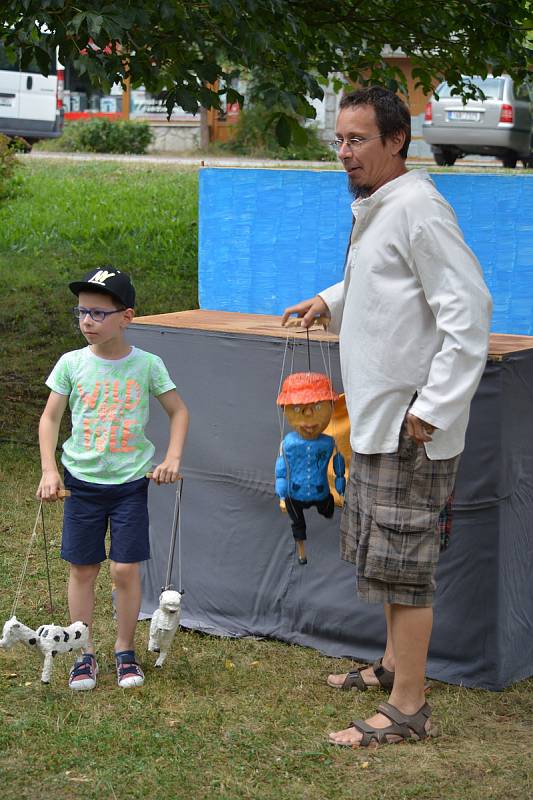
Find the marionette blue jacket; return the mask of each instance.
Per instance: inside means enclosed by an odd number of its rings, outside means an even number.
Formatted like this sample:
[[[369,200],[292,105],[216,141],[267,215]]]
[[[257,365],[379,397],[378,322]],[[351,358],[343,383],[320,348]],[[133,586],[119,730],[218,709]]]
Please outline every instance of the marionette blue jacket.
[[[279,457],[277,458],[275,473],[276,480],[275,487],[276,494],[283,499],[289,497],[302,502],[311,502],[325,499],[330,493],[327,474],[327,468],[335,447],[335,441],[331,436],[324,434],[319,435],[316,439],[308,440],[303,438],[297,432],[293,431],[286,435],[282,443]],[[345,488],[345,480],[344,476],[345,464],[343,456],[338,452],[333,459],[333,466],[335,474],[335,488],[339,494],[344,494]]]

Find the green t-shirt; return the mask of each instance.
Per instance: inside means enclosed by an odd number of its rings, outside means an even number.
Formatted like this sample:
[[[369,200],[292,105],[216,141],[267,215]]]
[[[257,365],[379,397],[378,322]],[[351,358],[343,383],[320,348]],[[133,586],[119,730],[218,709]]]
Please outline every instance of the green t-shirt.
[[[151,468],[151,462],[155,449],[153,444],[145,437],[144,430],[149,417],[149,395],[156,396],[176,388],[163,362],[158,356],[133,347],[128,355],[119,360],[109,360],[96,356],[89,347],[64,354],[58,361],[45,384],[56,393],[68,396],[72,420],[71,436],[63,445],[62,464],[78,479],[93,483],[120,484],[139,479]]]

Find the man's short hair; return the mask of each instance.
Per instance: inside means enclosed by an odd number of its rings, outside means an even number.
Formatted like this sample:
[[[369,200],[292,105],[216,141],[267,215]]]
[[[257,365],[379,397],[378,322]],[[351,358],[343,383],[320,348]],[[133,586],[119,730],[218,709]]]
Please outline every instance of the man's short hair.
[[[411,116],[408,108],[398,95],[382,87],[373,86],[364,89],[352,91],[344,96],[340,102],[340,109],[354,108],[360,105],[370,106],[374,108],[378,128],[383,139],[388,139],[398,132],[403,131],[406,138],[400,153],[401,158],[406,159],[411,137]]]

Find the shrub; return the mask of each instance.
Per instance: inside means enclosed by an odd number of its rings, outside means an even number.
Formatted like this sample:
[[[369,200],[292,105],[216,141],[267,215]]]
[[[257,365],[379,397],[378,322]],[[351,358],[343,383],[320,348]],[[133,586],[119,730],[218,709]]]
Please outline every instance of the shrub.
[[[12,139],[0,133],[0,201],[12,196],[16,187],[19,183],[18,176],[15,174],[20,164],[16,157],[16,151],[21,149],[21,142],[16,139]]]
[[[152,138],[150,126],[146,123],[122,120],[115,121],[104,118],[95,117],[94,119],[82,120],[75,122],[67,123],[63,135],[58,141],[61,150],[75,152],[116,153],[129,154],[144,154]]]
[[[275,124],[272,124],[272,117],[276,110],[259,104],[255,104],[242,111],[236,127],[235,136],[220,147],[228,152],[256,157],[295,160],[311,160],[336,161],[336,154],[320,140],[316,128],[312,126],[306,127],[307,141],[303,144],[299,144],[291,140],[289,147],[283,147],[277,140],[275,133]]]

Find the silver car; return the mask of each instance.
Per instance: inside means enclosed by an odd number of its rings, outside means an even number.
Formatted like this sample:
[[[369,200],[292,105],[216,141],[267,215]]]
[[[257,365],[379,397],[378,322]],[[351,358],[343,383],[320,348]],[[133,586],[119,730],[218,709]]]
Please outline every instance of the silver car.
[[[427,104],[423,126],[423,137],[430,144],[437,165],[453,165],[457,159],[469,154],[490,155],[500,158],[504,167],[514,168],[519,159],[527,166],[533,164],[532,139],[532,121],[529,91],[526,85],[517,90],[513,88],[513,80],[508,76],[480,78],[475,76],[464,78],[480,88],[485,96],[485,100],[468,100],[464,105],[461,97],[452,94],[453,87],[445,82],[438,86],[433,97]]]

